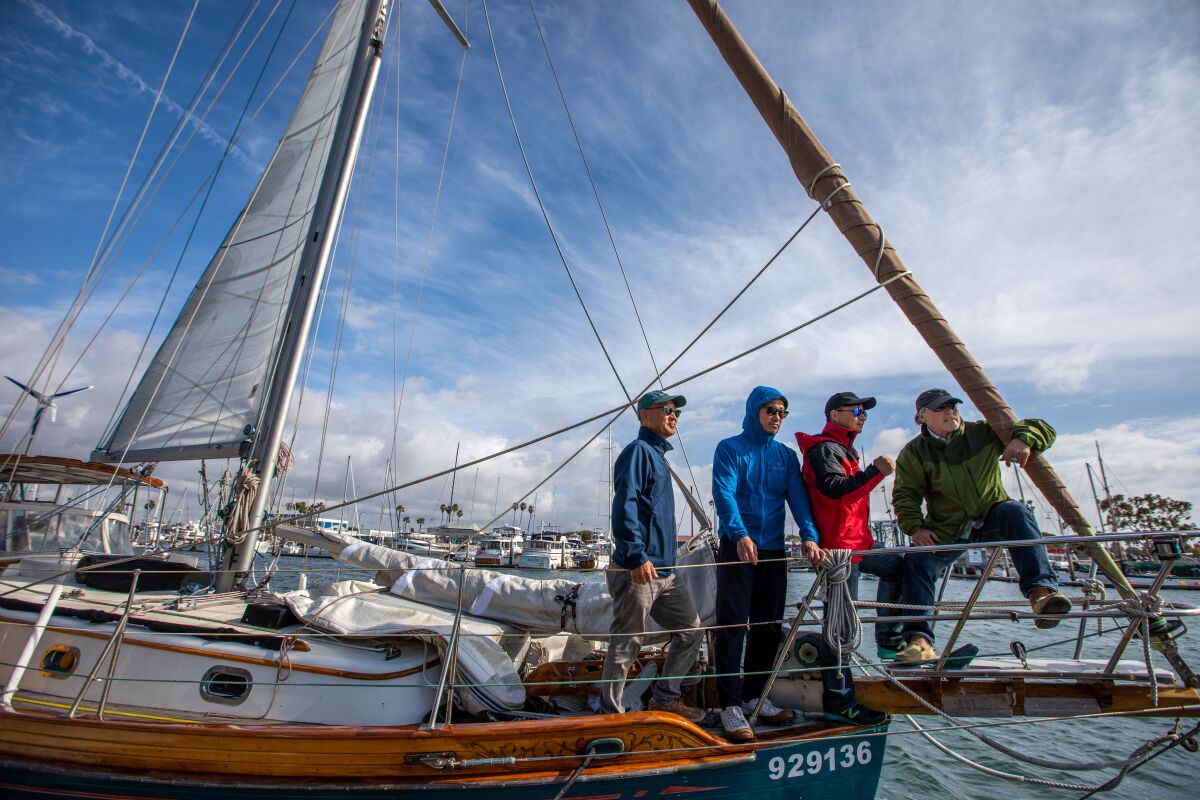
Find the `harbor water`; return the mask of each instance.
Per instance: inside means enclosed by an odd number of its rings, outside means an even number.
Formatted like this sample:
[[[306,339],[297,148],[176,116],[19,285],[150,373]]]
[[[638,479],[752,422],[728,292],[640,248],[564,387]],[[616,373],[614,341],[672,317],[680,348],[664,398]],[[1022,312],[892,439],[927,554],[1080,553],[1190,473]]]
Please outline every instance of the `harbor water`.
[[[1023,799],[1078,798],[1087,793],[1007,780],[979,771],[946,755],[925,739],[904,717],[896,717],[891,726],[884,769],[877,796],[881,800],[930,800],[934,798],[978,798],[1000,796]],[[1169,733],[1176,721],[1172,718],[1004,719],[963,717],[962,724],[976,726],[1010,748],[1063,763],[1122,761],[1147,740]],[[975,644],[983,657],[1011,655],[1010,642],[1021,641],[1031,658],[1072,657],[1079,626],[1077,621],[1066,622],[1051,630],[1038,630],[1029,621],[983,620],[969,622],[956,645]],[[923,715],[915,719],[922,727],[943,729],[935,733],[939,741],[963,757],[996,771],[1042,781],[1092,787],[1105,783],[1119,771],[1119,766],[1096,772],[1076,772],[1026,764],[990,748],[965,732],[947,730],[944,719]],[[1140,800],[1161,800],[1197,797],[1193,776],[1200,765],[1200,756],[1177,746],[1128,774],[1113,790],[1096,796]],[[1082,657],[1107,660],[1120,637],[1113,623],[1105,621],[1103,634],[1096,636],[1097,624],[1089,621]],[[347,579],[370,580],[371,574],[347,569],[327,558],[308,561],[309,584]],[[283,557],[270,584],[277,592],[293,588],[306,560],[300,557]],[[808,572],[790,572],[787,603],[798,604],[808,592],[815,574]],[[540,578],[571,576],[584,583],[603,579],[600,572],[504,570],[529,577]],[[1200,628],[1182,638],[1179,651],[1192,669],[1200,669]],[[986,585],[980,600],[1010,601],[1021,596],[1015,583],[996,582]],[[976,583],[972,580],[952,579],[945,592],[945,600],[965,600]],[[1165,590],[1160,594],[1165,602],[1200,605],[1200,592]],[[874,658],[871,628],[864,625],[862,655]],[[1133,641],[1123,658],[1142,660],[1141,643]],[[873,597],[875,582],[864,575],[862,598]],[[1156,666],[1170,669],[1160,654],[1152,653]],[[1180,729],[1188,730],[1198,719],[1183,718]],[[1068,596],[1079,597],[1078,588],[1065,587]],[[935,631],[942,637],[949,636],[949,625]],[[1106,590],[1106,600],[1115,597],[1113,590]]]

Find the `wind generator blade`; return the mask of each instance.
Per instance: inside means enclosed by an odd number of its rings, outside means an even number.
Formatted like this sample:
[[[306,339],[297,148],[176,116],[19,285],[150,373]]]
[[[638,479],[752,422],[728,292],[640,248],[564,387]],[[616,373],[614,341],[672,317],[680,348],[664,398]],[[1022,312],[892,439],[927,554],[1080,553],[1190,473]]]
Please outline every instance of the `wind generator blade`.
[[[61,392],[51,395],[51,398],[56,398],[68,396],[77,393],[92,389],[95,387],[91,385]]]
[[[6,379],[26,392],[35,397],[39,397],[38,393],[25,385],[14,379],[9,376],[5,376]]]

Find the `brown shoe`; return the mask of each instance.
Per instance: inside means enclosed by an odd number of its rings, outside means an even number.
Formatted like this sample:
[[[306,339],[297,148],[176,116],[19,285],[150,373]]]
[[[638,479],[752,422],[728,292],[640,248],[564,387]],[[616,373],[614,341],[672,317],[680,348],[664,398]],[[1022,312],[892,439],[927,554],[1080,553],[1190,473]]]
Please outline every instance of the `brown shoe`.
[[[699,722],[703,720],[707,714],[705,710],[689,706],[684,703],[682,699],[678,698],[669,704],[664,704],[652,697],[648,705],[648,710],[665,712],[675,714],[693,722]]]
[[[1050,590],[1049,592],[1035,599],[1030,600],[1033,613],[1039,615],[1050,615],[1050,619],[1045,617],[1035,620],[1035,626],[1040,629],[1048,629],[1057,626],[1061,620],[1053,617],[1065,615],[1071,611],[1072,604],[1069,598],[1054,590]]]

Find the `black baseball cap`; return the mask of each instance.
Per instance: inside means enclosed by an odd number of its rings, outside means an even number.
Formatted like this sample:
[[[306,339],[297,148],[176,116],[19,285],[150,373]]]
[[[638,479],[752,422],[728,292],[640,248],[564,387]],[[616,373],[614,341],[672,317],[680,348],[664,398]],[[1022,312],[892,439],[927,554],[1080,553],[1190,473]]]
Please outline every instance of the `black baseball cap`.
[[[951,395],[944,389],[937,388],[924,391],[917,397],[915,404],[915,410],[919,413],[922,409],[927,408],[933,410],[939,410],[950,404],[962,404],[962,400]]]
[[[825,404],[825,415],[827,418],[831,411],[839,408],[856,406],[861,405],[864,410],[869,410],[875,407],[877,402],[875,397],[859,397],[853,392],[846,391],[837,393],[830,397]]]

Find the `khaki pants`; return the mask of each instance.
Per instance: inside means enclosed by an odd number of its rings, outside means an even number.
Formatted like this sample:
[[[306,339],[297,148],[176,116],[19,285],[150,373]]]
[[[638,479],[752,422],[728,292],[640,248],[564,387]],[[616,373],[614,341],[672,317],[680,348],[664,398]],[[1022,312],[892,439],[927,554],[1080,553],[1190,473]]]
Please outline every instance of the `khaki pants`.
[[[611,566],[606,572],[606,581],[613,600],[613,615],[612,634],[605,659],[600,697],[601,711],[605,713],[623,713],[622,697],[626,677],[644,639],[647,617],[651,618],[665,630],[679,631],[671,634],[662,677],[654,682],[653,697],[659,703],[670,704],[680,697],[680,684],[693,665],[701,639],[700,621],[690,596],[684,587],[676,582],[674,574],[652,580],[645,584],[633,584],[629,570]]]

